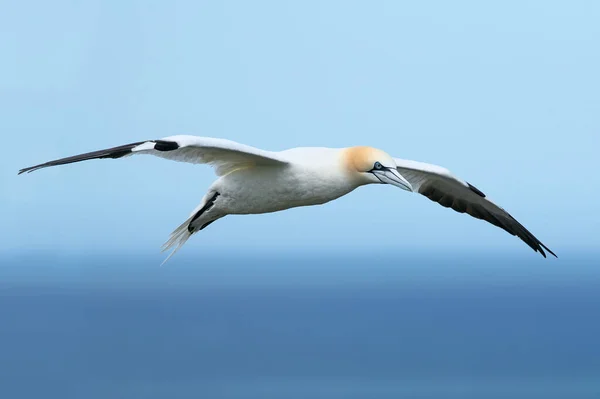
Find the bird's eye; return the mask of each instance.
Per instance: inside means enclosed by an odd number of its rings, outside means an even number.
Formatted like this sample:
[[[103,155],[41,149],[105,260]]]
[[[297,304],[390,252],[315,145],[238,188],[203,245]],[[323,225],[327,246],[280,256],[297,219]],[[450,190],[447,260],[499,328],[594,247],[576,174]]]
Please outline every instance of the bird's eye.
[[[379,170],[382,169],[382,165],[378,162],[375,162],[374,167],[374,168]]]

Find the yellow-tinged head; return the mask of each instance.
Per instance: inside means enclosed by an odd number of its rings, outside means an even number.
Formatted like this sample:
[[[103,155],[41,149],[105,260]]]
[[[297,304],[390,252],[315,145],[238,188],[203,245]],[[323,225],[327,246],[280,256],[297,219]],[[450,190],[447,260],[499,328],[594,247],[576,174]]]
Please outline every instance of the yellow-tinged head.
[[[383,151],[372,147],[364,146],[349,147],[344,151],[343,162],[347,170],[363,184],[379,183],[380,184],[391,184],[408,191],[413,191],[410,183],[397,171],[395,161],[390,155]]]

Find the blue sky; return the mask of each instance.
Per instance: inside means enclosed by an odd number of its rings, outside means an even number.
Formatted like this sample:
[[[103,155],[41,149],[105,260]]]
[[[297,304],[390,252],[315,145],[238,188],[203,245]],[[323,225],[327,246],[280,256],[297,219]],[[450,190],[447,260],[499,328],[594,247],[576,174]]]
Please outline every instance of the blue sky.
[[[396,156],[444,165],[488,194],[557,253],[598,248],[600,220],[597,205],[600,194],[597,154],[600,143],[600,3],[594,1],[434,2],[368,1],[222,2],[61,1],[25,1],[4,3],[0,17],[0,128],[3,150],[0,159],[0,207],[2,214],[0,252],[53,251],[63,253],[142,251],[158,255],[158,247],[200,201],[214,177],[209,167],[179,164],[149,157],[96,161],[52,169],[17,177],[17,169],[52,159],[135,141],[179,134],[222,137],[274,151],[297,146],[330,146],[373,145]],[[183,252],[219,251],[234,244],[240,250],[280,248],[303,251],[351,248],[367,252],[398,249],[499,251],[521,257],[535,257],[525,245],[496,227],[444,209],[420,196],[389,187],[371,185],[328,205],[257,216],[226,217],[189,241]]]

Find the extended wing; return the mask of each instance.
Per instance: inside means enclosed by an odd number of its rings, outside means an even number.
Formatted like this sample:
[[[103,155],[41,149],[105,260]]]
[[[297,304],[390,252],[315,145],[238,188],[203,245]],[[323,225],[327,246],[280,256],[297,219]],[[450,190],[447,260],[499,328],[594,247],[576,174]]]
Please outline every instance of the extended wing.
[[[19,170],[19,174],[32,172],[39,169],[94,159],[111,158],[115,159],[136,154],[148,154],[171,160],[199,164],[209,164],[215,167],[216,174],[221,176],[238,167],[249,165],[284,165],[288,163],[276,153],[259,149],[224,139],[179,135],[156,140],[143,141],[55,160]]]
[[[411,183],[414,191],[445,207],[450,208],[461,213],[466,213],[476,218],[484,220],[520,238],[535,251],[546,257],[544,249],[556,257],[557,256],[505,210],[486,198],[485,194],[472,185],[455,176],[445,168],[431,164],[394,158],[398,172]]]

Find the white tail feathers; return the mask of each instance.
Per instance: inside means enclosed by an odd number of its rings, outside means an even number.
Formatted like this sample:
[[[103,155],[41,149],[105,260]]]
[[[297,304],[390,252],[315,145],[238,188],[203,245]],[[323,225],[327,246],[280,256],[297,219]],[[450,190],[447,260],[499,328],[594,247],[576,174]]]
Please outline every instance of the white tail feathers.
[[[188,226],[192,219],[192,217],[190,217],[172,232],[169,239],[163,244],[162,248],[162,252],[166,251],[170,249],[174,248],[167,258],[161,263],[161,266],[165,264],[186,242],[190,238],[192,234],[188,230]]]
[[[212,215],[212,217],[205,217],[204,214],[212,208],[216,199],[220,194],[217,192],[211,192],[212,197],[205,196],[201,204],[194,209],[187,220],[177,227],[171,234],[169,239],[162,245],[162,252],[173,249],[167,258],[162,262],[161,266],[165,264],[187,241],[199,228],[201,230],[222,216],[218,215]],[[192,231],[189,228],[192,223],[194,223]]]

